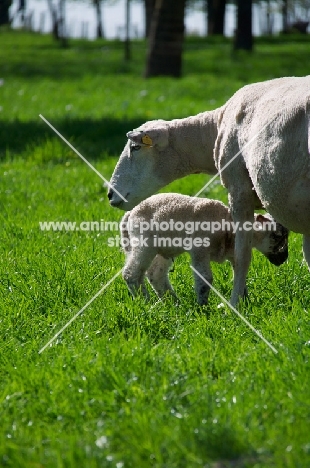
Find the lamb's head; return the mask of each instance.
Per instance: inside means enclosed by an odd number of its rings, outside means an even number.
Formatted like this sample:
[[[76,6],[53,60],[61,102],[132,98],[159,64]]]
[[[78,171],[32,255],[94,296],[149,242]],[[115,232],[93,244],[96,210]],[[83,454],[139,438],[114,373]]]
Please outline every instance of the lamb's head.
[[[279,266],[287,260],[288,256],[288,238],[289,230],[277,222],[268,214],[264,215],[260,214],[255,214],[255,222],[253,234],[253,246],[265,255],[272,264]]]
[[[140,202],[167,184],[176,177],[170,175],[173,170],[173,158],[171,158],[173,151],[169,146],[169,123],[161,120],[147,122],[137,129],[127,133],[128,140],[111,177],[109,184],[108,197],[110,201],[110,205],[125,210],[130,210]]]

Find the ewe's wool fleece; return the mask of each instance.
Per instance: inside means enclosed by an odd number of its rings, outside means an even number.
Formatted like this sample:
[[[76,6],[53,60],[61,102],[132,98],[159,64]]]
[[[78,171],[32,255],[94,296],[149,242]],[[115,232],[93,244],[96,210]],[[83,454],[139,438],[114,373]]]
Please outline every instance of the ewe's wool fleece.
[[[222,108],[219,114],[218,131],[214,154],[216,164],[219,170],[236,154],[242,152],[221,174],[221,179],[233,198],[238,191],[243,192],[243,196],[250,198],[254,188],[264,208],[280,222],[293,231],[310,235],[310,162],[309,145],[310,123],[310,76],[305,77],[286,77],[246,86],[237,91]]]

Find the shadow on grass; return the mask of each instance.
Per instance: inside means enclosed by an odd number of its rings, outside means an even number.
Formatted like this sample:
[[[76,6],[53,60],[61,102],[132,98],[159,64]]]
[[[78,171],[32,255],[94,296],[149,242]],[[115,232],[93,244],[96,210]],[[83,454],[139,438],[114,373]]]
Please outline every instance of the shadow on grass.
[[[251,466],[260,461],[257,455],[250,448],[247,444],[239,439],[231,428],[220,427],[216,430],[210,431],[204,439],[201,435],[196,442],[198,447],[200,459],[208,463],[203,466],[210,468],[231,468],[236,467],[241,468]]]
[[[110,76],[122,74],[136,74],[137,68],[141,68],[141,75],[143,69],[146,50],[146,43],[142,41],[132,41],[132,61],[124,60],[124,42],[116,40],[112,41],[102,40],[93,41],[81,40],[70,40],[68,48],[61,48],[58,43],[53,40],[51,36],[27,33],[20,31],[8,31],[2,34],[0,29],[1,42],[4,49],[0,53],[0,75],[8,82],[17,78],[32,80],[40,80],[47,78],[57,81],[68,79],[75,81],[86,75]]]
[[[67,119],[63,120],[51,119],[50,122],[83,156],[95,159],[102,157],[103,153],[115,156],[118,156],[122,150],[126,142],[126,133],[142,124],[147,119],[143,117],[134,119],[121,120],[106,118],[96,120],[94,119]],[[16,154],[21,153],[29,160],[35,152],[43,152],[47,150],[43,148],[50,141],[56,138],[66,147],[69,149],[66,145],[46,123],[38,117],[38,121],[22,122],[18,120],[10,122],[4,120],[0,121],[0,161],[9,158],[13,159]],[[50,160],[50,154],[45,159],[44,155],[40,159],[41,161]],[[55,160],[59,159],[55,154]]]
[[[62,49],[50,36],[26,33],[19,31],[9,31],[1,35],[3,50],[0,54],[2,61],[0,68],[1,77],[9,81],[18,78],[33,80],[52,79],[56,81],[69,79],[73,82],[86,75],[95,76],[112,77],[116,75],[142,76],[145,65],[145,60],[147,49],[147,42],[139,39],[131,42],[132,56],[130,61],[124,61],[124,44],[120,41],[102,41],[70,40],[68,48]],[[255,45],[253,53],[233,53],[232,39],[216,37],[212,38],[187,38],[184,44],[184,77],[188,74],[197,74],[201,75],[212,74],[217,79],[228,76],[241,79],[248,83],[280,76],[290,76],[293,69],[295,77],[309,74],[308,60],[310,41],[307,35],[272,37],[270,38],[255,38]]]
[[[292,70],[294,70],[293,76],[304,76],[309,74],[309,69],[308,60],[310,48],[310,41],[306,39],[304,42],[295,43],[291,41],[271,43],[260,41],[255,45],[255,50],[251,53],[243,51],[233,52],[232,45],[228,43],[220,43],[215,47],[206,43],[206,50],[201,50],[192,48],[186,55],[186,59],[184,65],[184,70],[185,74],[207,74],[217,78],[229,76],[232,81],[237,80],[246,84],[253,82],[262,81],[269,79],[292,75]]]

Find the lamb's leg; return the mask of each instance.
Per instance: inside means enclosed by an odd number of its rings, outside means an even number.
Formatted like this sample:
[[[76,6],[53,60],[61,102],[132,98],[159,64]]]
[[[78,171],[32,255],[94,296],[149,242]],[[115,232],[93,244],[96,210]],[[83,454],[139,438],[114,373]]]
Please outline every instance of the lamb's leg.
[[[213,285],[212,284],[213,278],[209,257],[201,258],[201,251],[199,252],[192,251],[191,253],[192,261],[192,265],[194,269],[195,289],[197,297],[198,303],[201,305],[206,305],[208,302],[208,298],[210,290],[209,284]],[[202,278],[195,272],[197,271],[202,277]]]
[[[154,253],[152,251],[140,250],[138,252],[133,249],[129,255],[127,256],[125,265],[123,269],[122,275],[131,293],[135,296],[141,291],[144,296],[148,299],[149,297],[147,290],[144,283],[145,273],[147,269],[151,263],[154,257]]]
[[[303,251],[304,257],[308,265],[309,271],[310,269],[310,236],[303,235]]]
[[[167,259],[158,254],[154,259],[151,265],[148,269],[146,275],[151,285],[157,294],[161,299],[168,291],[172,296],[177,297],[169,281],[168,273],[173,261],[171,258]]]

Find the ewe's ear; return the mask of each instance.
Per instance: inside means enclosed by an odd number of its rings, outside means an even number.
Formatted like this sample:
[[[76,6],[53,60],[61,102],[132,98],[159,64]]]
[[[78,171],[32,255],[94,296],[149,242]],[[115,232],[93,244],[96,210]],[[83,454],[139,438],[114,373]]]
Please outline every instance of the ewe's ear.
[[[129,139],[135,143],[144,146],[157,146],[162,149],[168,145],[168,128],[165,126],[154,127],[146,130],[135,130],[131,131],[126,134],[128,139]]]

